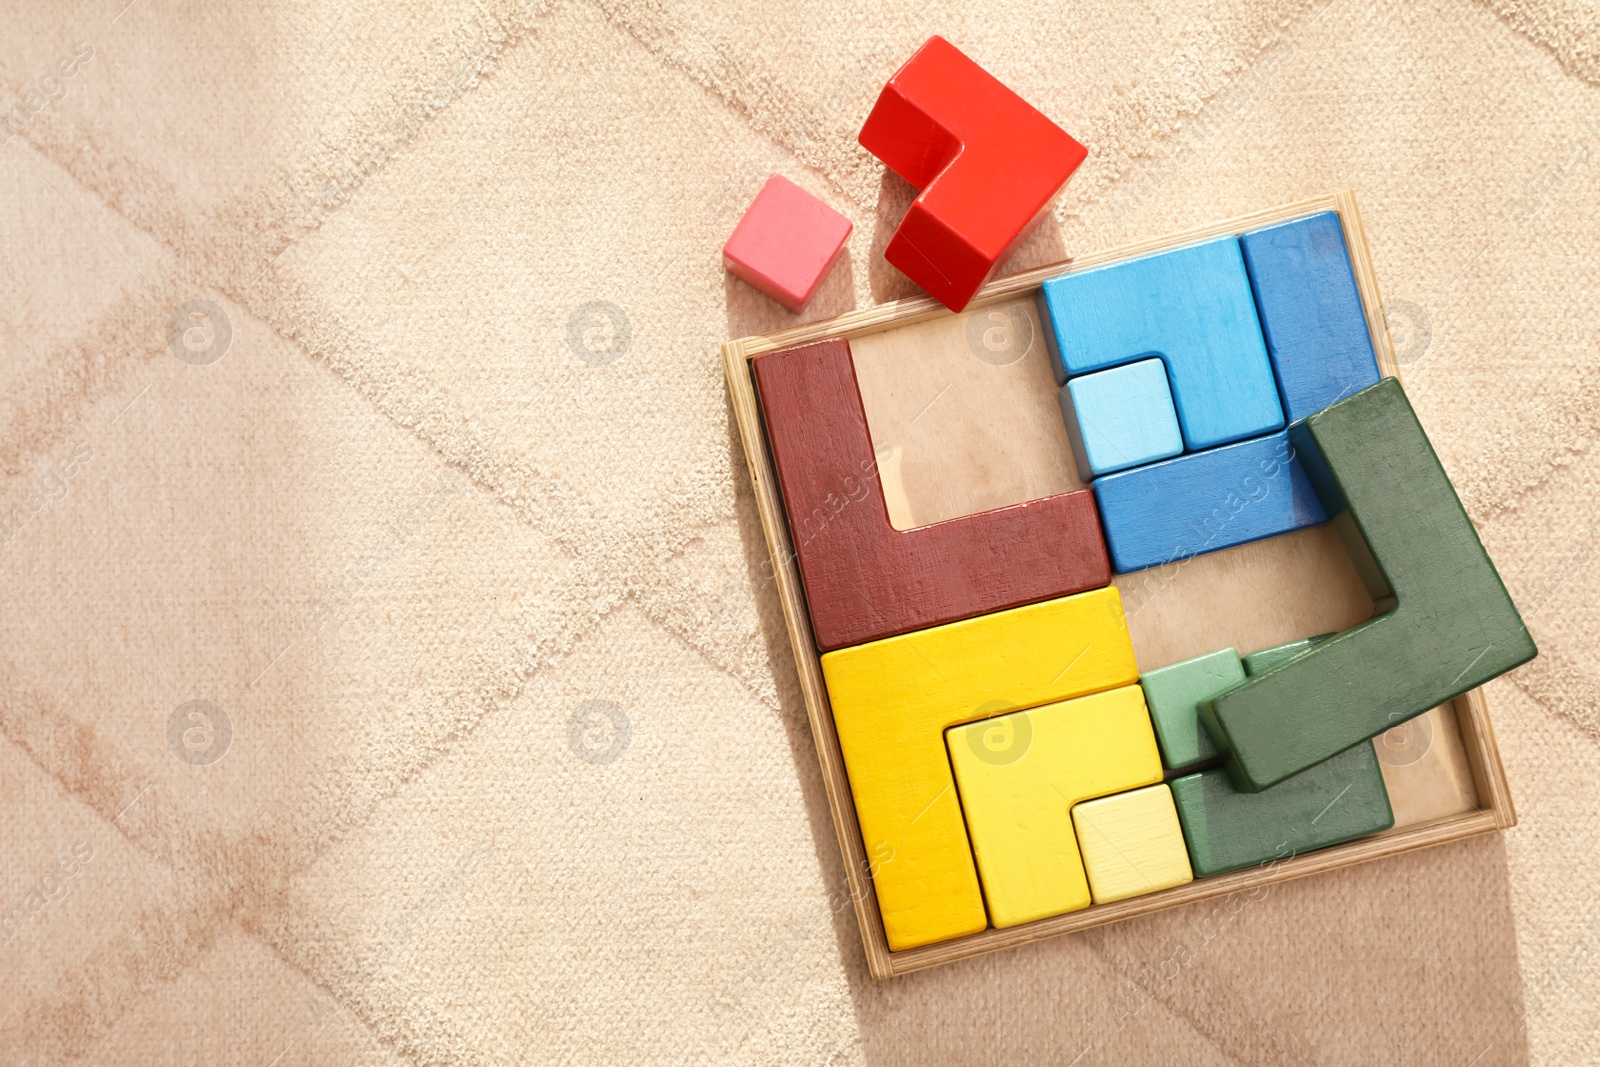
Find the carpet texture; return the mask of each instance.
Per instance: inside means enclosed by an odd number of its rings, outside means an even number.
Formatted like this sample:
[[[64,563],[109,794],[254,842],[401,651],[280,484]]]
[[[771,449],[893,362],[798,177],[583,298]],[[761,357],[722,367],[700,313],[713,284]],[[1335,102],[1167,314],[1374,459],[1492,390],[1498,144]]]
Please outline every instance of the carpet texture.
[[[0,33],[0,281],[8,298],[0,320],[0,856],[0,1062],[24,1064],[999,1063],[1575,1063],[1600,1061],[1600,663],[1599,460],[1600,20],[1580,1],[1090,0],[1055,13],[1024,2],[746,5],[647,1],[209,4],[191,0],[13,3]],[[943,33],[1092,149],[1066,196],[1006,269],[1019,269],[1348,186],[1357,190],[1412,400],[1541,646],[1541,658],[1488,690],[1522,824],[1510,831],[880,983],[867,977],[836,844],[721,377],[718,343],[796,320],[720,268],[719,247],[766,176],[784,172],[856,223],[846,255],[803,318],[820,318],[915,291],[880,255],[913,193],[854,143],[882,80],[931,32]]]

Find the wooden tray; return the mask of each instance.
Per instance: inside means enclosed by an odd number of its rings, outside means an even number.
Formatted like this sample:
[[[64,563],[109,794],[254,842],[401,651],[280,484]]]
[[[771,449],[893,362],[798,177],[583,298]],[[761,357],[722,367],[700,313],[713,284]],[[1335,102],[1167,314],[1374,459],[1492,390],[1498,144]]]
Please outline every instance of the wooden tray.
[[[1399,376],[1367,245],[1353,193],[1344,191],[993,280],[959,316],[928,297],[906,299],[722,345],[725,368],[870,971],[885,978],[1048,937],[1512,826],[1517,819],[1482,690],[1474,690],[1379,739],[1378,748],[1396,819],[1394,828],[1381,834],[1139,897],[894,953],[887,943],[818,657],[749,362],[761,353],[830,337],[850,339],[892,524],[906,528],[1078,487],[1033,298],[1045,278],[1327,210],[1338,211],[1381,373]],[[1116,578],[1141,671],[1231,645],[1244,652],[1352,625],[1369,616],[1373,606],[1331,524]]]

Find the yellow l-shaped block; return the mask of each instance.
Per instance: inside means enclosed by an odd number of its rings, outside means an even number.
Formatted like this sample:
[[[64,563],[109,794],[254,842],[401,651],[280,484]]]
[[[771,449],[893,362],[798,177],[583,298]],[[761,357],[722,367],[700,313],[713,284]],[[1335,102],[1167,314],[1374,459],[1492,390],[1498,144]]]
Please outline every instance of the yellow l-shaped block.
[[[1137,683],[1138,672],[1117,589],[1110,587],[935,627],[824,654],[821,663],[867,851],[874,861],[874,886],[891,950],[900,950],[976,932],[988,924],[945,742],[947,728]],[[1159,763],[1147,717],[1144,726],[1159,782]],[[1062,817],[1069,838],[1072,828],[1063,808]],[[1142,778],[1117,788],[1145,784]]]
[[[1132,685],[952,729],[947,733],[948,749],[991,920],[998,929],[1088,907],[1092,896],[1071,811],[1078,802],[1161,782],[1164,770],[1141,687]]]

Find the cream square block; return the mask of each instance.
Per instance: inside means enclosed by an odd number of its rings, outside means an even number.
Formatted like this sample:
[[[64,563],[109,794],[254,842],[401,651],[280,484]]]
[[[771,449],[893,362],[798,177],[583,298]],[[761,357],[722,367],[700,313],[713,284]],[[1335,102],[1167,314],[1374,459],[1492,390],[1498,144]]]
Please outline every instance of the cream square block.
[[[1161,784],[1077,804],[1071,814],[1094,905],[1107,903],[1185,884],[1193,880],[1192,869],[1169,786]]]

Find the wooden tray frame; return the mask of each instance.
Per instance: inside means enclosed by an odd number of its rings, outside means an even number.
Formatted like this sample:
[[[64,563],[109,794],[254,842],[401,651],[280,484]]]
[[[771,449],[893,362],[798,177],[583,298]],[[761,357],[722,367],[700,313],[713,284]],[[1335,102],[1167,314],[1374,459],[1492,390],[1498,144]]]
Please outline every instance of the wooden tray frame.
[[[882,979],[1070,932],[1510,827],[1517,819],[1482,688],[1475,689],[1453,702],[1478,797],[1479,809],[1115,903],[1100,905],[1006,929],[994,929],[904,951],[890,951],[873,890],[868,860],[820,666],[749,360],[763,353],[829,337],[853,338],[954,314],[927,296],[904,299],[722,345],[731,401],[742,438],[831,811],[871,974]],[[996,279],[979,291],[968,310],[1027,295],[1050,277],[1227,234],[1234,234],[1323,210],[1338,211],[1381,373],[1399,376],[1366,239],[1353,193],[1345,190]]]

